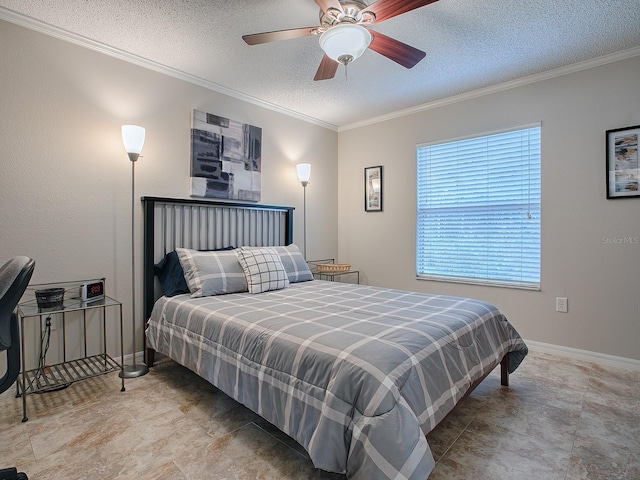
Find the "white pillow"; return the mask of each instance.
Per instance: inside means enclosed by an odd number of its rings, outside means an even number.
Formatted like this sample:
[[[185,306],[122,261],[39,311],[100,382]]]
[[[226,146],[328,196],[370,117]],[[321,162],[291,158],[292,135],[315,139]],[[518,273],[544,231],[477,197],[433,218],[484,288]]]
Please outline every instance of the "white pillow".
[[[192,298],[232,293],[247,292],[247,285],[244,273],[234,250],[220,251],[199,251],[181,248],[176,248],[179,260],[184,272],[184,276],[190,291]]]
[[[285,288],[289,286],[289,279],[278,253],[274,248],[267,247],[261,248],[243,248],[237,250],[237,258],[243,270],[248,288],[250,293],[260,293],[272,290],[277,290]]]

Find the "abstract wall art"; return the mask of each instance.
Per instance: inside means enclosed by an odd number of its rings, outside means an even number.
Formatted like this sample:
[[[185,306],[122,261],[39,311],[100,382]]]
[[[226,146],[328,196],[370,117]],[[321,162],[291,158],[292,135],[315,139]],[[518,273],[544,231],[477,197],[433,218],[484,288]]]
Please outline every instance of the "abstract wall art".
[[[374,167],[368,167],[364,169],[365,175],[365,182],[364,186],[365,194],[365,212],[382,212],[383,209],[382,204],[382,166],[376,166]]]
[[[639,188],[640,174],[638,147],[640,135],[640,125],[637,126],[606,130],[607,148],[606,156],[607,168],[607,198],[611,199],[617,198],[640,197],[640,192]]]
[[[191,186],[190,195],[196,197],[250,201],[260,202],[261,188],[261,128],[197,110],[193,110],[191,133]]]

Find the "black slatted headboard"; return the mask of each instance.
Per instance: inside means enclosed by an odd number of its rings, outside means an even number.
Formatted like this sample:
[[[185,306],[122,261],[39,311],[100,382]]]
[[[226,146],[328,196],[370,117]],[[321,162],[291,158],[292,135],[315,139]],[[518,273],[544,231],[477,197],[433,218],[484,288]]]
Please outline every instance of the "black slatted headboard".
[[[205,250],[232,246],[264,246],[287,245],[293,242],[293,207],[236,203],[190,199],[178,199],[155,197],[142,197],[144,211],[143,268],[143,300],[144,322],[149,318],[155,301],[158,297],[154,277],[154,264],[163,258],[165,254],[178,247]]]

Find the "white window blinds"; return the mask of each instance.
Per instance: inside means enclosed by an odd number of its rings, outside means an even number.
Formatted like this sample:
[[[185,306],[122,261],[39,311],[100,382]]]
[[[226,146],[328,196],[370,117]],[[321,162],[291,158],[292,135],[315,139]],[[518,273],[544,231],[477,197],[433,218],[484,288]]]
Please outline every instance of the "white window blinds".
[[[533,127],[479,137],[417,147],[417,275],[421,278],[536,289],[540,289],[540,125]]]

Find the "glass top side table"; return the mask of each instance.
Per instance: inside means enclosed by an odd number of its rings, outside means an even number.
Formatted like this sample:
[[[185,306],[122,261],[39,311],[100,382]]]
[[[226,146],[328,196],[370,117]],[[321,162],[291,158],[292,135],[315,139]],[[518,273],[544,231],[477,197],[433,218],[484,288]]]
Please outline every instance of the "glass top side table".
[[[122,302],[105,295],[100,298],[84,301],[78,296],[65,297],[60,307],[41,308],[35,298],[23,302],[18,305],[17,310],[20,326],[21,350],[21,375],[17,382],[17,397],[22,397],[23,411],[23,423],[28,420],[27,414],[26,395],[34,393],[43,393],[63,389],[75,382],[120,370],[122,379],[121,391],[125,391],[122,359],[124,359]],[[43,334],[51,331],[51,320],[54,315],[62,315],[62,362],[52,365],[46,365],[41,361],[37,368],[26,370],[25,334],[25,322],[38,320],[41,339]],[[72,312],[80,312],[82,319],[82,337],[83,353],[79,358],[67,359],[67,340],[66,315]],[[106,308],[117,308],[119,313],[120,333],[120,363],[107,354]],[[101,319],[102,333],[101,352],[94,355],[87,352],[87,312],[97,309]],[[28,286],[30,290],[34,288],[55,288],[61,285],[79,284],[81,282],[61,282]],[[40,360],[46,355],[41,343],[39,355]]]

